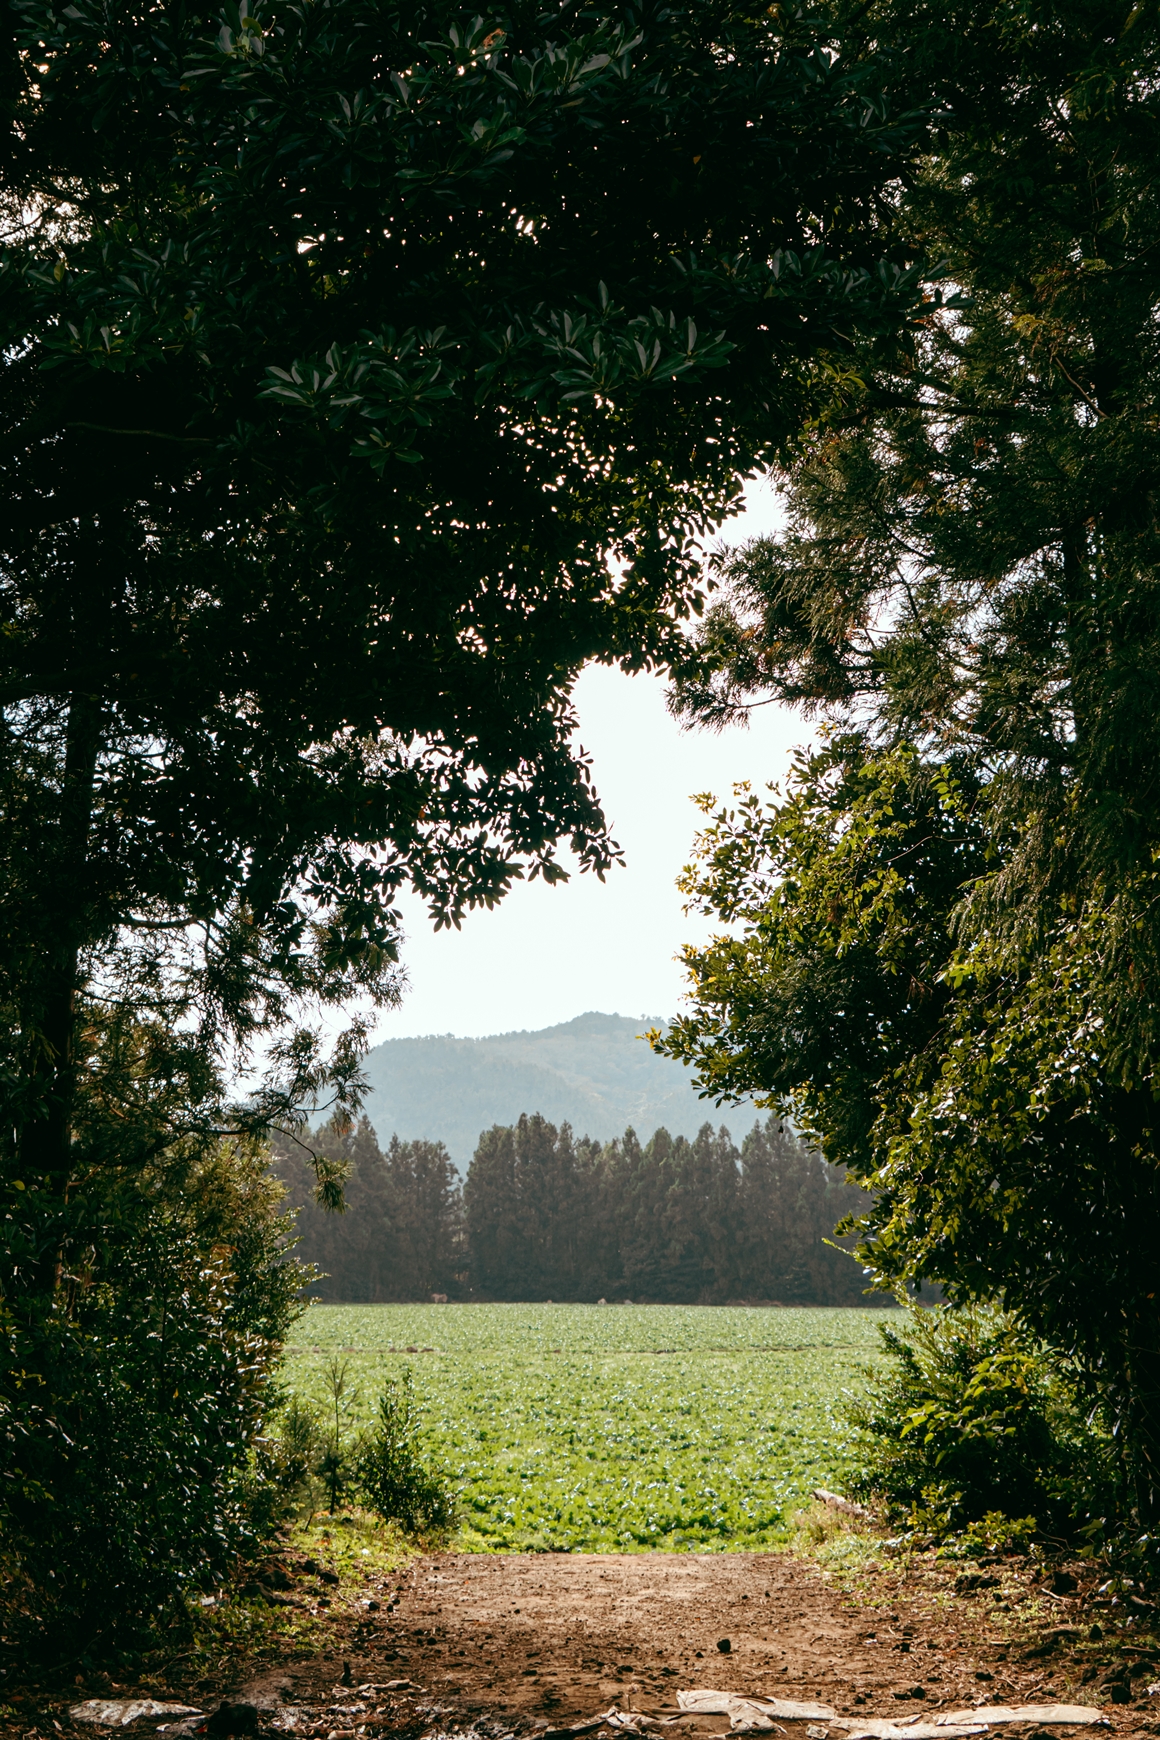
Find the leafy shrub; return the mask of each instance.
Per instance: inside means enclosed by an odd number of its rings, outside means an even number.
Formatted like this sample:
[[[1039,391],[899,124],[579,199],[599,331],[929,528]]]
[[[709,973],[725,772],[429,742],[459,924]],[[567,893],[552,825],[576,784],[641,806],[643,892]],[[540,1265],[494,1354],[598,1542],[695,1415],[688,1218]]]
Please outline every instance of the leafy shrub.
[[[257,1442],[255,1460],[255,1491],[250,1507],[256,1518],[262,1514],[265,1532],[289,1516],[310,1520],[325,1496],[319,1474],[325,1447],[325,1436],[317,1414],[298,1397],[292,1395],[269,1418],[266,1426],[275,1428]]]
[[[389,1381],[378,1405],[378,1419],[364,1436],[354,1456],[355,1479],[366,1502],[386,1520],[397,1522],[410,1533],[444,1533],[455,1525],[456,1505],[438,1473],[425,1466],[420,1449],[418,1413],[414,1397],[411,1373],[406,1370],[400,1379]]]
[[[884,1325],[879,1329],[890,1362],[863,1400],[850,1407],[864,1461],[851,1486],[862,1496],[874,1498],[895,1519],[905,1518],[920,1534],[939,1540],[958,1533],[966,1550],[1023,1546],[1033,1533],[1072,1529],[1087,1512],[1113,1504],[1118,1471],[1110,1438],[1084,1412],[1067,1367],[1024,1331],[1015,1318],[990,1305],[911,1310],[903,1330]]]
[[[43,1308],[10,1286],[0,1327],[0,1541],[9,1576],[3,1614],[8,1640],[71,1659],[137,1647],[191,1590],[228,1572],[236,1558],[287,1509],[272,1468],[256,1451],[265,1419],[277,1397],[274,1373],[306,1272],[287,1255],[292,1226],[280,1212],[281,1190],[266,1175],[266,1157],[256,1148],[225,1142],[200,1159],[131,1178],[100,1178],[63,1206],[55,1194],[26,1185],[7,1220],[6,1265],[18,1284],[22,1249],[48,1249],[60,1264],[64,1278]]]

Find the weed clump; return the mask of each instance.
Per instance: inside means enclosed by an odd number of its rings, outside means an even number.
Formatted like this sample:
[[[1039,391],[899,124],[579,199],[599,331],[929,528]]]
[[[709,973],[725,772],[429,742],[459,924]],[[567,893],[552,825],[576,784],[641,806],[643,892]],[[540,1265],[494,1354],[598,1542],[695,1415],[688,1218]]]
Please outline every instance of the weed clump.
[[[385,1383],[372,1424],[357,1431],[352,1423],[359,1397],[350,1381],[348,1362],[332,1357],[324,1373],[329,1403],[325,1420],[298,1396],[290,1399],[283,1415],[276,1453],[282,1489],[301,1520],[309,1521],[325,1502],[332,1516],[349,1501],[361,1501],[384,1521],[397,1524],[405,1534],[426,1536],[447,1534],[457,1521],[457,1507],[441,1472],[427,1462],[422,1441],[420,1413],[410,1370]]]

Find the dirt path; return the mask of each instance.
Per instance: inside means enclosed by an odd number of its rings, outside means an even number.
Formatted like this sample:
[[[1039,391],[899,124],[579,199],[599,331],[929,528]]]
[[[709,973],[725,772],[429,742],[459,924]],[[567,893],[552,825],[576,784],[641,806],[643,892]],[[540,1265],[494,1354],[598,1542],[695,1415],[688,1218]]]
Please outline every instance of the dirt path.
[[[1048,1598],[1017,1563],[966,1573],[931,1560],[879,1567],[856,1595],[845,1594],[811,1563],[786,1554],[501,1556],[448,1554],[424,1558],[363,1597],[358,1609],[333,1613],[334,1649],[220,1691],[297,1709],[296,1732],[354,1738],[360,1730],[428,1732],[473,1722],[485,1733],[553,1726],[597,1713],[611,1704],[655,1714],[675,1710],[676,1690],[696,1686],[822,1700],[838,1710],[897,1717],[971,1704],[1076,1699],[1103,1704],[1120,1734],[1157,1732],[1141,1678],[1130,1703],[1111,1705],[1107,1677],[1124,1671],[1123,1637],[1092,1639],[1094,1589]],[[677,1732],[724,1733],[726,1718],[684,1718]],[[1135,1673],[1155,1679],[1144,1650]],[[338,1684],[348,1662],[348,1687]]]

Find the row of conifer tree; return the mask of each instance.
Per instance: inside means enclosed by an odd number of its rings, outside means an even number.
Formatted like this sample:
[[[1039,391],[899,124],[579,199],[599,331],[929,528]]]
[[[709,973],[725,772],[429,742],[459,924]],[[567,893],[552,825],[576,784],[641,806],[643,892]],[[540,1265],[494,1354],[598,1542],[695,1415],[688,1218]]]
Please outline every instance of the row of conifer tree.
[[[705,1124],[693,1140],[659,1129],[645,1145],[632,1130],[605,1145],[554,1126],[537,1114],[483,1132],[464,1181],[440,1142],[392,1139],[384,1151],[367,1119],[343,1136],[325,1129],[315,1145],[346,1162],[345,1213],[327,1213],[313,1201],[314,1174],[305,1148],[280,1147],[275,1165],[298,1211],[299,1255],[323,1272],[313,1293],[328,1301],[361,1302],[448,1299],[722,1303],[730,1300],[839,1305],[869,1303],[863,1269],[848,1253],[828,1242],[842,1217],[865,1206],[866,1197],[774,1117],[755,1125],[737,1149],[727,1129]]]

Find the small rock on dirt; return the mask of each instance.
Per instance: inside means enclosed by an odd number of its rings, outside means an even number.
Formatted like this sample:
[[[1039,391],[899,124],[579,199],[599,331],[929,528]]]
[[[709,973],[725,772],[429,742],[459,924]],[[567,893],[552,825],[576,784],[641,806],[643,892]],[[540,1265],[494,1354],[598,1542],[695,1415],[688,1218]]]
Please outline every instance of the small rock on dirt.
[[[252,1703],[233,1703],[223,1700],[219,1708],[209,1719],[205,1731],[216,1740],[224,1740],[227,1736],[239,1737],[256,1735],[258,1731],[258,1708]]]

